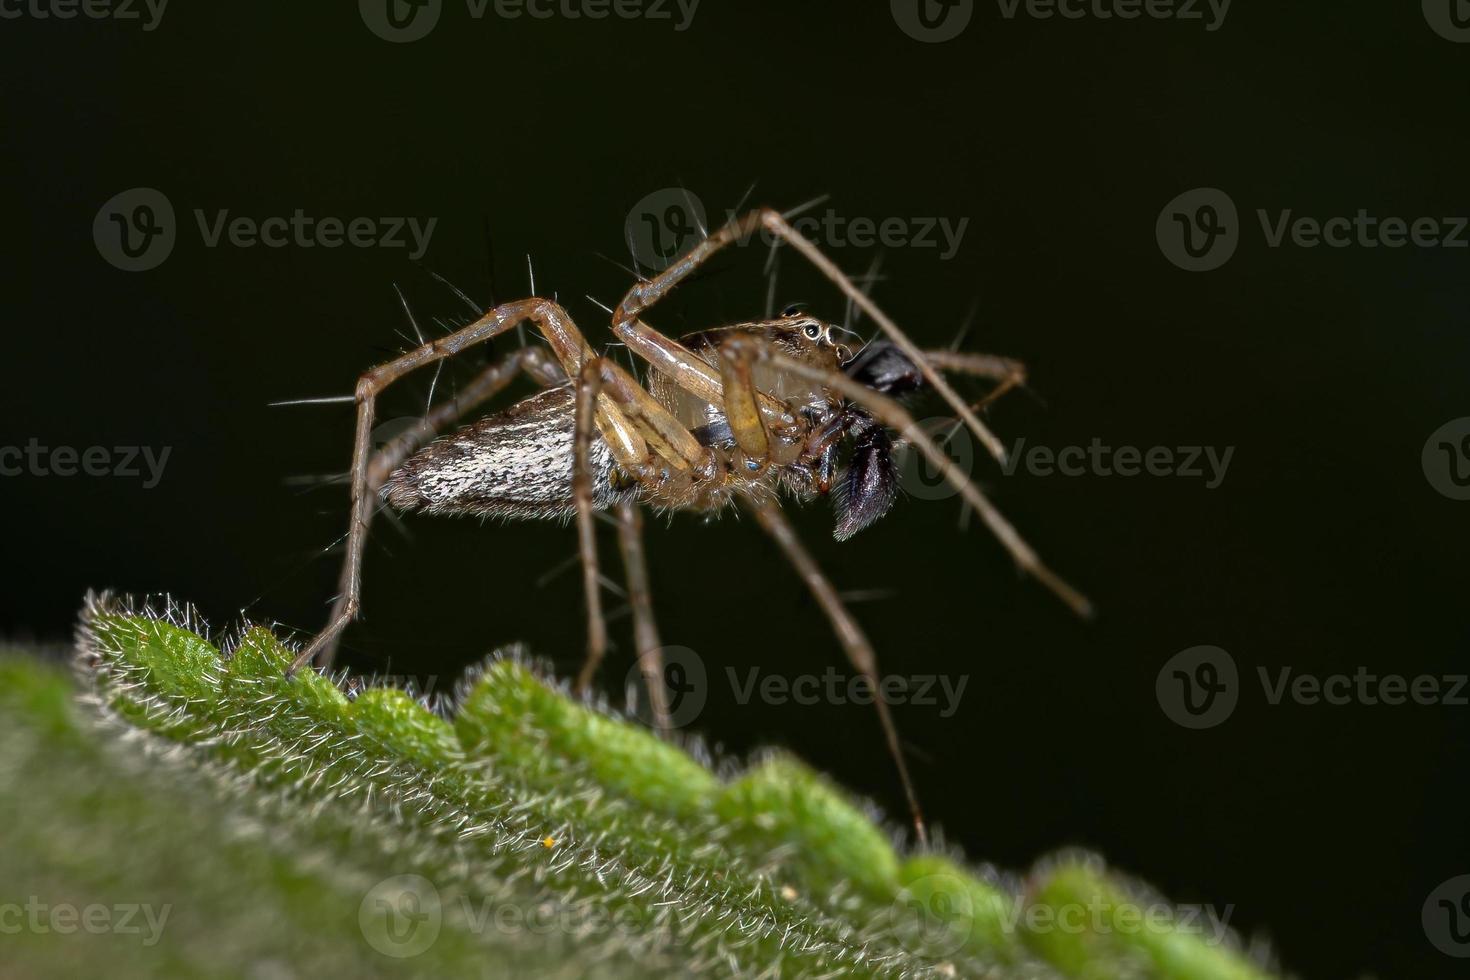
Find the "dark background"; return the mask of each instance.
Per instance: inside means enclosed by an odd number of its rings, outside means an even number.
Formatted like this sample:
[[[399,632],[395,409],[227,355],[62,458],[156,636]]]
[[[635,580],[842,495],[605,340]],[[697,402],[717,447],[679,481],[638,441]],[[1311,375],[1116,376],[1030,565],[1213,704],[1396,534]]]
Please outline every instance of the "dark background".
[[[192,213],[438,216],[425,263],[482,302],[525,294],[528,253],[542,294],[558,294],[596,343],[607,341],[606,318],[584,295],[614,304],[627,284],[624,219],[646,193],[683,184],[721,217],[755,181],[754,201],[788,208],[822,193],[842,216],[969,218],[961,249],[889,248],[876,296],[922,344],[947,344],[976,309],[965,347],[1024,358],[1038,398],[1011,396],[990,417],[1008,443],[1237,447],[1222,487],[1176,478],[1004,476],[986,459],[975,473],[1043,555],[1096,599],[1101,616],[1084,625],[1014,567],[978,526],[960,533],[958,502],[903,501],[879,527],[839,546],[825,504],[792,513],[841,589],[883,593],[856,606],[891,673],[970,675],[956,715],[914,705],[896,711],[931,818],[973,857],[1016,869],[1065,844],[1094,848],[1179,900],[1234,907],[1232,925],[1273,943],[1286,967],[1305,976],[1434,976],[1454,971],[1420,928],[1420,905],[1439,882],[1470,870],[1460,793],[1467,707],[1268,704],[1255,672],[1442,674],[1465,672],[1464,508],[1429,485],[1419,459],[1429,433],[1467,410],[1467,250],[1268,247],[1254,214],[1464,216],[1469,48],[1436,36],[1415,4],[1235,4],[1218,32],[1199,22],[1006,19],[987,1],[958,40],[923,45],[899,30],[886,4],[702,2],[687,32],[664,20],[473,20],[451,0],[436,31],[417,43],[389,44],[370,33],[352,5],[171,5],[156,31],[112,21],[4,21],[5,349],[0,445],[173,447],[163,481],[22,476],[0,479],[10,580],[0,630],[13,637],[64,638],[86,588],[174,593],[222,627],[245,615],[308,632],[322,624],[338,561],[323,551],[346,529],[346,491],[292,481],[346,469],[351,406],[269,407],[277,399],[349,393],[358,372],[404,348],[409,331],[391,287],[400,282],[426,331],[464,322],[465,308],[399,249],[203,247]],[[715,683],[697,729],[732,752],[785,745],[902,819],[903,805],[870,707],[736,704],[723,667],[818,674],[841,653],[800,584],[749,521],[681,516],[648,529],[663,639],[698,651]],[[583,643],[577,574],[538,581],[574,553],[571,527],[409,519],[403,532],[380,523],[366,564],[366,618],[347,634],[346,661],[357,670],[417,674],[440,686],[495,646],[518,639],[572,673]],[[1227,190],[1242,214],[1239,251],[1218,271],[1188,274],[1165,261],[1153,230],[1165,202],[1200,185]],[[1230,651],[1245,685],[1238,709],[1221,727],[1191,732],[1168,721],[1155,696],[1155,675],[1174,653],[1202,643]],[[178,211],[179,244],[159,268],[129,274],[100,258],[92,220],[109,197],[136,186],[158,187]],[[764,313],[763,251],[734,252],[650,317],[670,333]],[[779,294],[840,320],[842,301],[787,254]],[[625,619],[601,681],[618,700],[631,657]],[[384,400],[381,418],[411,415],[429,393],[423,376]],[[875,249],[832,248],[840,265],[861,273]]]

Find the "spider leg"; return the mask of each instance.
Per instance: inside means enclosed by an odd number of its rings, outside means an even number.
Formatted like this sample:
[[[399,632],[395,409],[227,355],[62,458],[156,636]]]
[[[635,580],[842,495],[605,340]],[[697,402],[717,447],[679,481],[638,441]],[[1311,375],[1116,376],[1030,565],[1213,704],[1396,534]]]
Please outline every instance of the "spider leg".
[[[618,533],[634,624],[635,639],[640,669],[645,681],[655,725],[665,736],[671,729],[667,693],[663,679],[663,659],[661,642],[653,611],[651,589],[642,536],[642,517],[640,508],[635,502],[626,500],[617,504]]]
[[[412,428],[401,433],[370,456],[363,464],[368,498],[372,498],[388,476],[412,454],[445,429],[505,388],[518,373],[524,373],[543,386],[554,385],[565,378],[558,365],[539,348],[522,348],[489,365],[456,396],[437,405]],[[355,542],[349,532],[348,554],[339,576],[338,591],[329,616],[330,623],[351,621],[347,611],[354,588],[354,579],[359,573],[367,532],[381,505],[376,499],[361,515],[359,540]],[[338,635],[334,634],[315,653],[316,665],[329,669],[335,656]]]
[[[587,362],[577,376],[572,490],[575,504],[580,559],[583,569],[587,624],[587,650],[584,665],[577,679],[576,689],[579,694],[584,690],[604,657],[607,645],[607,628],[601,601],[601,589],[595,532],[591,467],[589,461],[596,401],[603,385],[596,358]]]
[[[769,459],[770,445],[769,434],[758,406],[757,392],[752,379],[753,344],[747,342],[748,338],[735,337],[727,340],[720,345],[720,370],[723,390],[722,399],[724,413],[735,440],[747,462],[763,467]]]
[[[1018,360],[997,355],[953,351],[941,349],[922,352],[925,360],[939,370],[998,381],[998,385],[970,407],[977,412],[998,400],[1013,389],[1024,385],[1027,379],[1026,365]]]
[[[921,847],[927,843],[925,822],[904,756],[889,706],[882,696],[875,654],[871,643],[857,621],[845,607],[836,589],[797,536],[794,529],[774,501],[762,500],[750,495],[743,495],[747,505],[764,531],[777,543],[825,613],[849,661],[868,680],[889,751],[895,762]]]
[[[579,693],[587,688],[603,658],[607,647],[606,622],[601,608],[600,587],[589,463],[592,405],[604,392],[623,411],[654,453],[669,465],[656,469],[647,466],[628,471],[647,487],[662,493],[699,479],[719,479],[720,470],[713,452],[705,447],[621,367],[606,357],[593,357],[579,371],[573,485],[579,535],[579,553],[583,567],[589,632],[587,655],[574,687]],[[648,594],[646,569],[642,569],[642,549],[636,533],[628,530],[629,519],[620,512],[620,539],[630,584],[640,655],[646,677],[653,670],[650,686],[656,720],[662,731],[669,728],[667,706],[661,702],[664,694],[658,666],[660,657]]]
[[[585,362],[596,358],[568,314],[556,304],[538,297],[499,305],[469,325],[371,369],[360,376],[356,390],[357,415],[351,476],[351,516],[340,593],[327,626],[298,654],[288,669],[289,675],[317,657],[322,667],[329,666],[337,639],[360,609],[361,571],[368,527],[376,508],[378,490],[402,457],[390,462],[394,456],[411,452],[412,439],[406,439],[389,455],[373,454],[371,442],[376,396],[413,370],[438,362],[530,320],[542,331],[567,376],[574,376]],[[598,396],[597,426],[618,462],[631,474],[646,476],[648,445],[611,397]],[[488,370],[482,391],[499,390]],[[422,427],[404,435],[421,435],[428,430]],[[506,371],[506,382],[515,371]],[[450,404],[463,404],[463,398]]]

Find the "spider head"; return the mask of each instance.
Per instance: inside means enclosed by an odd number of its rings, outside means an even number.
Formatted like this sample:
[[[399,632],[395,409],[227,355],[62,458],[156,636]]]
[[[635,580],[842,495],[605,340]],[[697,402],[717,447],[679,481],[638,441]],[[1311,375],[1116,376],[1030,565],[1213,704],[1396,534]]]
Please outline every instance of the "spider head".
[[[842,367],[853,359],[851,348],[843,341],[846,330],[806,313],[800,305],[792,305],[785,308],[779,318],[765,323],[767,339],[789,356],[822,367]]]

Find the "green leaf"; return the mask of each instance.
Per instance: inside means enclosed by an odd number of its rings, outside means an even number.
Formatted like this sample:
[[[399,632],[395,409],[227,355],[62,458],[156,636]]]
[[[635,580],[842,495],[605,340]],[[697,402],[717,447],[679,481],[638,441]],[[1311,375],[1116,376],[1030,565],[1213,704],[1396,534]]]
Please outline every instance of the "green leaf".
[[[221,651],[187,609],[146,609],[104,597],[88,601],[74,680],[28,656],[0,656],[0,798],[14,818],[0,822],[0,905],[47,906],[18,936],[5,936],[6,962],[22,975],[98,972],[193,976],[330,975],[492,975],[585,976],[718,975],[1021,978],[1129,976],[1253,980],[1270,976],[1223,933],[1162,914],[1133,929],[1130,910],[1140,892],[1090,859],[1052,860],[1025,878],[972,870],[956,854],[902,853],[872,811],[790,756],[770,755],[728,780],[679,746],[569,693],[518,653],[494,657],[467,678],[452,712],[390,687],[353,685],[311,672],[285,677],[292,652],[265,628],[249,628]],[[60,930],[48,916],[61,907],[128,906],[152,911],[157,930]],[[1073,929],[1070,909],[1102,908]]]

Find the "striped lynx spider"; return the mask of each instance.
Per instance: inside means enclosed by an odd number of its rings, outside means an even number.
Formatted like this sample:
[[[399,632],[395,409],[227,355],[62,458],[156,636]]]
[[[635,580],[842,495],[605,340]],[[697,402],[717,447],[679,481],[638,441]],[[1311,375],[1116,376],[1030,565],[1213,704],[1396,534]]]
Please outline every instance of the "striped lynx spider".
[[[1088,600],[1046,567],[1005,518],[895,399],[925,387],[936,391],[997,460],[1005,456],[999,441],[945,379],[945,371],[997,381],[992,397],[1024,380],[1022,365],[1005,358],[948,351],[921,351],[863,291],[780,213],[764,207],[734,219],[653,278],[637,281],[612,313],[611,333],[648,366],[646,388],[626,368],[594,352],[563,307],[543,298],[498,304],[465,327],[367,371],[357,381],[350,526],[340,589],[327,626],[300,651],[291,668],[330,665],[339,636],[359,612],[362,562],[368,528],[380,502],[399,511],[526,518],[576,518],[588,624],[588,650],[576,687],[585,691],[605,653],[608,633],[601,603],[593,513],[607,510],[615,516],[628,583],[639,659],[656,725],[667,732],[669,719],[660,648],[641,541],[641,509],[714,512],[733,504],[745,507],[794,566],[828,619],[850,663],[877,690],[879,671],[872,646],[780,509],[782,497],[803,501],[830,495],[835,503],[837,539],[844,540],[885,515],[897,494],[894,445],[905,442],[924,456],[959,493],[1020,566],[1081,615],[1089,612]],[[880,328],[881,336],[855,352],[840,342],[841,329],[792,307],[777,317],[707,329],[673,341],[644,322],[645,312],[722,249],[762,229],[804,256]],[[489,365],[457,396],[434,407],[418,424],[375,451],[372,440],[375,399],[397,379],[527,323],[540,330],[550,349],[530,344]],[[524,373],[541,387],[537,393],[435,441],[438,435]],[[921,840],[923,821],[888,706],[873,698]]]

